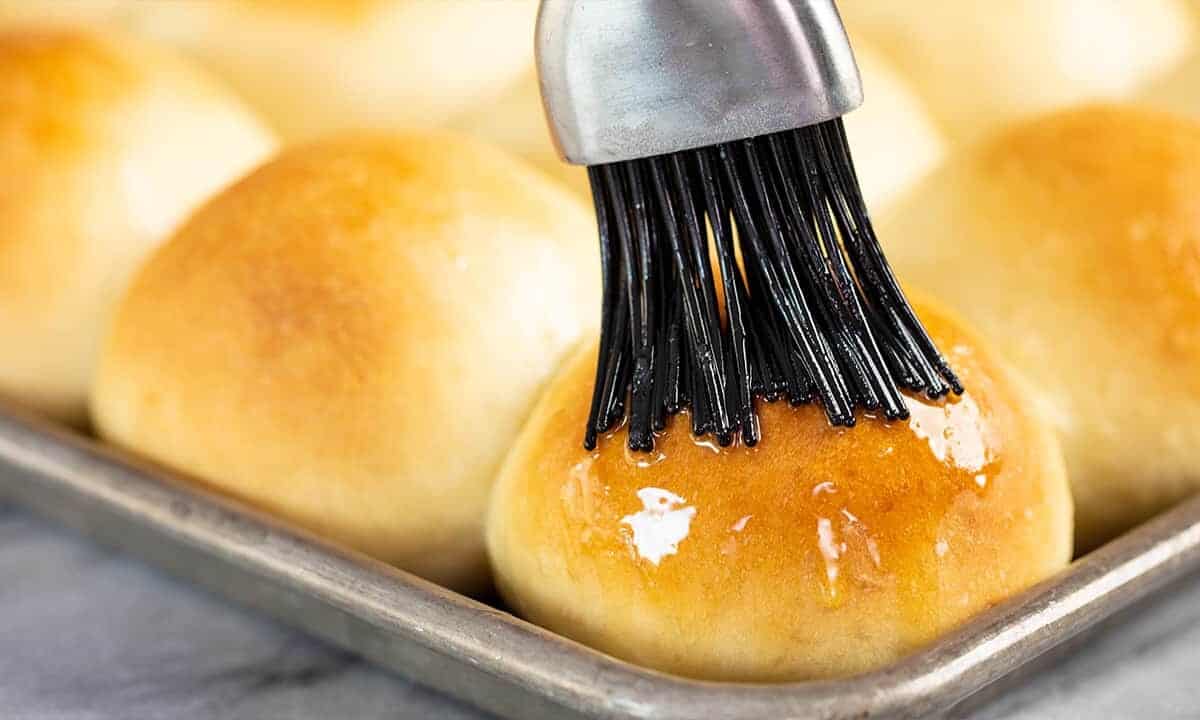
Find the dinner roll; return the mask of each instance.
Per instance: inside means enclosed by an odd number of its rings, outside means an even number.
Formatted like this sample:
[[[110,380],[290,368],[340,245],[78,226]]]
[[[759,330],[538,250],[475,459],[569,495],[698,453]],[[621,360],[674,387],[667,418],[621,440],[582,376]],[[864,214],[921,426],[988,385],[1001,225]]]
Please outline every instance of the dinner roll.
[[[1142,98],[1152,107],[1200,118],[1200,45],[1193,54],[1170,74],[1148,86]],[[1200,10],[1200,1],[1196,6]]]
[[[980,328],[1036,383],[1036,390],[1022,401],[1044,405],[1062,435],[1078,511],[1078,545],[1089,548],[1200,488],[1200,123],[1130,109],[1092,105],[1028,121],[960,156],[920,185],[880,222],[880,235],[900,276],[933,290]]]
[[[141,31],[168,40],[190,51],[226,77],[290,139],[309,138],[326,131],[360,127],[389,128],[412,125],[430,126],[442,123],[469,105],[496,97],[532,65],[535,0],[226,0],[219,2],[138,2],[136,22]]]
[[[686,415],[673,418],[650,454],[629,452],[624,428],[603,439],[595,452],[585,451],[581,442],[595,362],[594,344],[575,355],[548,387],[509,454],[495,488],[487,526],[488,545],[499,588],[514,609],[532,621],[623,659],[662,671],[709,680],[776,681],[840,676],[881,666],[935,637],[971,615],[1061,569],[1071,554],[1071,503],[1059,448],[1052,433],[1025,402],[1026,390],[993,354],[942,312],[925,307],[921,315],[968,388],[966,395],[940,403],[910,398],[908,421],[863,420],[855,429],[829,427],[819,407],[760,404],[763,438],[757,448],[721,448],[708,439],[693,439]]]
[[[1129,97],[1144,83],[1172,68],[1184,57],[1195,40],[1196,30],[1182,0],[1010,0],[1001,4],[988,0],[840,0],[838,5],[854,37],[866,37],[894,61],[901,74],[907,77],[954,139],[967,140],[980,137],[1019,118],[1090,99]]]
[[[0,0],[0,26],[50,23],[79,25],[106,22],[122,14],[122,5],[127,4],[129,0],[18,0]]]
[[[81,422],[101,331],[121,290],[135,267],[197,204],[264,158],[275,147],[271,134],[226,88],[171,53],[129,38],[66,30],[0,30],[0,349],[0,391],[65,421]]]
[[[587,172],[584,167],[572,165],[560,159],[554,147],[543,111],[537,74],[531,70],[494,102],[485,102],[472,107],[451,122],[451,126],[469,134],[488,139],[522,156],[590,201],[591,193]]]
[[[868,43],[855,41],[855,52],[865,88],[866,101],[860,108],[847,115],[845,121],[865,199],[873,209],[882,208],[902,191],[939,162],[945,149],[942,135],[905,82]],[[487,138],[522,155],[589,198],[590,192],[586,171],[559,159],[552,142],[542,108],[536,73],[531,72],[498,101],[478,105],[454,121],[454,126],[466,132]]]
[[[124,297],[104,347],[93,399],[94,422],[103,438],[184,471],[216,488],[344,544],[459,590],[476,591],[486,584],[482,526],[486,498],[492,480],[541,384],[571,345],[594,325],[599,287],[593,220],[582,204],[524,164],[487,145],[445,132],[344,135],[288,150],[204,206],[143,268]]]
[[[844,121],[864,199],[873,211],[882,211],[907,188],[940,163],[945,151],[943,135],[909,85],[895,70],[891,64],[867,43],[854,40],[854,51],[862,79],[865,98],[863,105],[846,115]]]

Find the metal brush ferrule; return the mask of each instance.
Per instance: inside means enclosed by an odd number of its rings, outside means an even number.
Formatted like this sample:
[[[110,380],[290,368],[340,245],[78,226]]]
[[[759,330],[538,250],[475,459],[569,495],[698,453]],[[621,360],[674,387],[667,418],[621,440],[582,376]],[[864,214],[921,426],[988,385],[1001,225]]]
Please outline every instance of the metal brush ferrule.
[[[573,164],[596,165],[635,159],[724,143],[807,126],[844,115],[862,103],[861,82],[850,45],[833,0],[542,0],[536,35],[537,60],[543,102],[552,135],[561,156]]]

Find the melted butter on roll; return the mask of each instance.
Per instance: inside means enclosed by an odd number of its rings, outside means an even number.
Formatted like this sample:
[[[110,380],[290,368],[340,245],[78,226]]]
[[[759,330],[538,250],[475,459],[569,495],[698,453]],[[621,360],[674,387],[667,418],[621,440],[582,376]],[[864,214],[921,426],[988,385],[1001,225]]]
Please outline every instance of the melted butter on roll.
[[[770,681],[838,676],[878,667],[927,642],[964,619],[1064,567],[1071,553],[1071,505],[1059,447],[1046,425],[1024,406],[1022,385],[987,349],[943,314],[926,308],[921,315],[969,389],[966,395],[941,402],[910,398],[911,419],[892,423],[871,419],[850,430],[830,427],[818,407],[760,403],[764,438],[757,448],[723,447],[691,435],[687,415],[672,418],[652,453],[630,453],[623,429],[609,435],[594,453],[583,450],[580,440],[594,368],[594,346],[583,349],[569,361],[541,399],[506,462],[493,495],[488,522],[488,544],[501,592],[520,614],[539,624],[626,660],[664,671],[703,679]]]
[[[1200,215],[1200,123],[1163,114],[1101,104],[1062,111],[1019,124],[960,155],[916,187],[878,225],[890,259],[900,276],[938,295],[988,336],[1037,386],[1025,402],[1041,404],[1061,435],[1078,509],[1079,546],[1089,549],[1200,489]]]

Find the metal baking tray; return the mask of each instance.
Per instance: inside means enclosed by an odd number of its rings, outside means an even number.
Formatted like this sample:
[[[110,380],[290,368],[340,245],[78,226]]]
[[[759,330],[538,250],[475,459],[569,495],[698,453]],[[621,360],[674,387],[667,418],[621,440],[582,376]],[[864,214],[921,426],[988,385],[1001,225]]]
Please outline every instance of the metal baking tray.
[[[924,717],[946,713],[966,699],[1039,659],[1090,627],[1200,566],[1200,497],[1187,502],[1079,560],[1057,576],[992,609],[923,650],[881,670],[843,680],[765,685],[699,682],[656,673],[611,658],[522,621],[501,610],[467,598],[360,555],[339,548],[203,489],[176,475],[0,402],[0,498],[22,504],[36,513],[367,658],[408,677],[504,717],[527,719],[601,718],[609,720],[647,720],[799,718],[827,719]]]

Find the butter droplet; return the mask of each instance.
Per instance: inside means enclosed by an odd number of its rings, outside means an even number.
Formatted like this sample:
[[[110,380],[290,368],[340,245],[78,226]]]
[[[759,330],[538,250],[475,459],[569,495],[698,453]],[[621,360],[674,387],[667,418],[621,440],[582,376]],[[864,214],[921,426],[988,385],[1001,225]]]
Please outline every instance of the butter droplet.
[[[815,497],[822,494],[831,494],[836,493],[836,485],[831,481],[824,481],[814,486],[812,490],[812,495]]]
[[[721,447],[712,439],[706,436],[704,437],[693,437],[692,439],[694,444],[700,447],[706,448],[718,455],[721,453]]]
[[[660,451],[656,451],[652,453],[648,453],[630,450],[627,444],[624,447],[624,453],[627,461],[639,468],[647,468],[658,464],[666,460],[666,455]]]
[[[840,555],[840,549],[835,540],[831,521],[827,518],[819,518],[817,524],[818,546],[825,560],[826,577],[829,583],[829,591],[832,596],[837,596],[836,583],[839,571],[838,562]]]
[[[948,552],[949,548],[948,543],[944,540],[939,540],[935,546],[935,552],[938,557],[942,557]]]
[[[677,554],[679,544],[689,535],[691,522],[696,514],[696,508],[684,505],[685,499],[667,490],[653,487],[647,487],[638,491],[637,495],[643,504],[643,509],[636,513],[624,516],[619,523],[629,526],[632,531],[632,544],[638,555],[657,566],[665,556]]]
[[[731,528],[732,531],[740,533],[745,527],[748,521],[751,519],[752,515],[746,515],[738,520]]]
[[[962,469],[972,472],[979,472],[992,460],[990,448],[986,444],[983,429],[984,423],[980,410],[969,393],[956,401],[944,401],[937,404],[931,404],[905,396],[905,403],[910,413],[909,426],[916,436],[926,441],[934,456],[941,462],[950,462]],[[955,428],[971,429],[967,432],[957,432]]]

